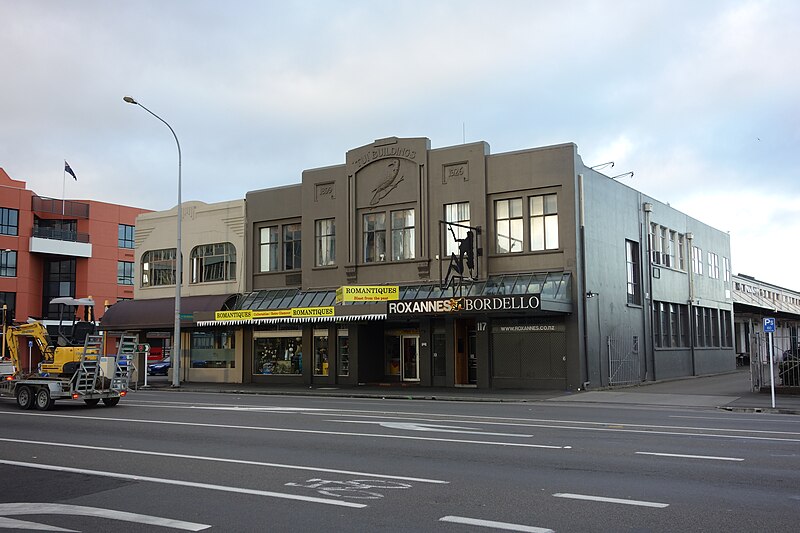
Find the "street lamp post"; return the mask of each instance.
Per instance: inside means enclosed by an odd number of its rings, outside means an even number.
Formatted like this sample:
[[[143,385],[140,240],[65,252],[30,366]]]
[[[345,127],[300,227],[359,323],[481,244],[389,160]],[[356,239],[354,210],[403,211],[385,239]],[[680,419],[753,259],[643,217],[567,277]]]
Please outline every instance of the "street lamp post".
[[[127,103],[137,105],[159,120],[168,127],[176,142],[178,151],[178,171],[177,194],[177,233],[176,256],[176,272],[175,279],[176,283],[174,329],[174,337],[173,348],[171,358],[171,365],[173,373],[172,382],[172,387],[180,387],[181,345],[181,331],[180,326],[181,316],[181,286],[182,280],[181,227],[182,213],[181,190],[181,150],[179,141],[177,136],[170,124],[147,108],[130,96],[126,96],[122,99]]]

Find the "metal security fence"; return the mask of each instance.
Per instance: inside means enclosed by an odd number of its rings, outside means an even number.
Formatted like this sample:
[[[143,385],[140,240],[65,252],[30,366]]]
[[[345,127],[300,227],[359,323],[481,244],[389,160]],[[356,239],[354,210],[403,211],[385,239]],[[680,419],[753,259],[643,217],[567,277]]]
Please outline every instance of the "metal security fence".
[[[796,337],[788,335],[773,334],[772,347],[773,360],[771,366],[769,358],[769,338],[767,334],[757,333],[751,337],[751,353],[759,355],[751,358],[751,377],[754,390],[768,389],[771,385],[771,378],[774,379],[775,387],[785,389],[800,388],[800,350]]]
[[[632,328],[619,328],[607,337],[607,342],[609,377],[609,385],[630,385],[642,382],[641,369],[640,337],[633,334]]]

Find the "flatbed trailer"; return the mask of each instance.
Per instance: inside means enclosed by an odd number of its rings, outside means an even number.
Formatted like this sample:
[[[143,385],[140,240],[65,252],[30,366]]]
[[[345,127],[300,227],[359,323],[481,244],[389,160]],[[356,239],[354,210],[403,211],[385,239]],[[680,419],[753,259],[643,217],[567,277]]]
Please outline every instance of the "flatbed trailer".
[[[56,400],[68,399],[83,400],[88,406],[96,406],[101,400],[105,406],[114,407],[127,393],[137,343],[135,337],[125,335],[121,338],[117,355],[103,356],[103,337],[99,335],[87,335],[77,371],[72,376],[20,375],[14,371],[0,376],[0,396],[11,396],[15,398],[18,406],[22,409],[36,408],[45,411],[52,408]]]

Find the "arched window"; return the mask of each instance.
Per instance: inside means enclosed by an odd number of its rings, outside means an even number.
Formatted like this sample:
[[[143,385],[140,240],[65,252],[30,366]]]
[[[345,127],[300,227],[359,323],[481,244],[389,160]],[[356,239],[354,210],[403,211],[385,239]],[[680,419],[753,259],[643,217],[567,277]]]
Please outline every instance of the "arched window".
[[[142,287],[173,285],[175,284],[175,248],[146,251],[142,256]]]
[[[201,245],[194,248],[191,253],[191,283],[198,283],[222,281],[235,280],[236,274],[236,253],[234,245],[230,243],[217,243],[213,244]]]

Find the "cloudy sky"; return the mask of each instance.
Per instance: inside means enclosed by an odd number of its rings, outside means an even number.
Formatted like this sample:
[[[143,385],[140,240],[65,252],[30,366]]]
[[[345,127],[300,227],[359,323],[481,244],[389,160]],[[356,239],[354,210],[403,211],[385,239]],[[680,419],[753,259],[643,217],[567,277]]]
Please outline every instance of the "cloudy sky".
[[[301,170],[344,163],[345,151],[387,136],[428,136],[434,148],[482,140],[496,153],[573,141],[587,165],[615,161],[608,173],[636,172],[623,182],[731,234],[733,271],[800,291],[800,176],[797,159],[800,146],[800,2],[713,0],[499,1],[363,1],[127,0],[0,0],[0,109],[0,167],[44,197],[89,199],[162,210],[176,204],[177,150],[169,130],[140,108],[123,103],[122,97],[129,94],[170,123],[180,140],[183,156],[183,200],[218,201],[243,198],[246,191],[300,182]],[[79,181],[64,180],[63,160],[68,160]]]

